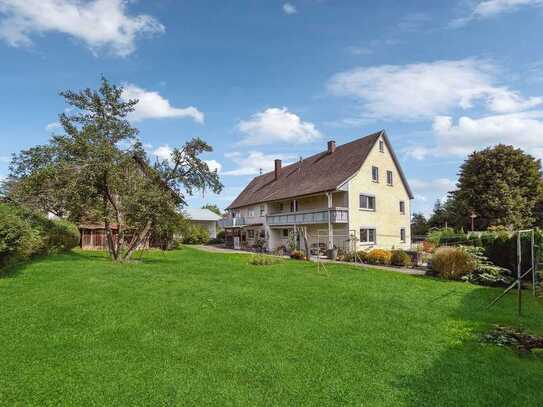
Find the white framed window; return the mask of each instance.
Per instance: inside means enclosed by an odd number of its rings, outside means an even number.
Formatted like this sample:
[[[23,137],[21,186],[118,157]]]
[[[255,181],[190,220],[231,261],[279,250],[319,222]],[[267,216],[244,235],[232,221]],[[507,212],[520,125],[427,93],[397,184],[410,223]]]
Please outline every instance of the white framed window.
[[[249,209],[248,210],[248,216],[250,217],[254,217],[254,210],[255,209],[251,208]]]
[[[361,228],[360,231],[360,242],[364,244],[375,244],[376,242],[376,229],[374,228]]]
[[[405,228],[401,228],[400,231],[400,239],[402,243],[405,243],[406,241],[406,230]]]
[[[383,140],[379,140],[379,151],[382,153],[384,153],[384,142]]]
[[[376,209],[376,200],[375,196],[363,194],[359,194],[359,208],[362,209],[366,210],[375,211]]]
[[[264,216],[265,214],[265,205],[260,205],[260,216]]]
[[[393,172],[389,170],[387,170],[387,185],[392,186],[393,184]]]
[[[289,229],[282,229],[282,237],[284,238],[288,238],[289,236]]]
[[[405,215],[405,201],[399,201],[399,206],[400,214]]]
[[[283,203],[279,203],[279,211],[282,212],[283,212],[284,208],[284,204]]]
[[[255,234],[254,230],[250,229],[252,230],[248,230],[248,238],[250,239],[254,239]]]
[[[379,168],[375,166],[372,166],[372,181],[375,182],[379,182]]]

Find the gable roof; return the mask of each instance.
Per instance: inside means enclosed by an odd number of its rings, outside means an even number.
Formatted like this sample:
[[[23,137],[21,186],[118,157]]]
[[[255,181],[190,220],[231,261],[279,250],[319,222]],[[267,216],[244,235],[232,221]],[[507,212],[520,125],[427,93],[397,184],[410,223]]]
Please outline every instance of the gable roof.
[[[217,221],[222,219],[220,216],[208,209],[194,208],[183,208],[183,212],[190,220],[201,221]]]
[[[384,130],[336,147],[335,151],[329,155],[327,151],[321,152],[295,163],[281,168],[277,181],[273,171],[254,178],[230,205],[227,209],[231,209],[254,204],[335,190],[340,186],[360,169],[377,140],[382,136],[398,169],[400,175],[410,198],[414,198],[396,156],[384,131]]]

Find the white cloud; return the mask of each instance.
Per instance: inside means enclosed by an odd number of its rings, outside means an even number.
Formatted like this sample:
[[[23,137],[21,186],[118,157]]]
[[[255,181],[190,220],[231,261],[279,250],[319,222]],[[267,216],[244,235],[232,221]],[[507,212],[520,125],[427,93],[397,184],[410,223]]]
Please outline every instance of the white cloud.
[[[502,14],[515,11],[522,7],[538,7],[543,6],[543,0],[486,0],[480,2],[475,5],[471,13],[467,16],[452,21],[451,26],[455,27],[463,25],[470,21],[480,19],[495,17]]]
[[[439,116],[434,119],[433,128],[436,137],[437,145],[435,151],[439,154],[446,154],[463,156],[472,152],[472,151],[501,143],[513,145],[524,149],[528,152],[540,156],[543,146],[543,111],[533,111],[512,114],[488,116],[476,119],[464,116],[455,124],[450,116]]]
[[[332,77],[328,84],[329,91],[334,95],[351,97],[360,101],[362,110],[361,116],[369,118],[407,120],[427,119],[435,116],[449,113],[453,109],[469,109],[478,101],[482,101],[488,109],[498,113],[513,112],[536,106],[543,103],[543,98],[537,97],[525,98],[504,86],[495,85],[497,69],[490,63],[474,59],[442,61],[404,65],[385,65],[373,67],[360,67],[339,73]]]
[[[242,144],[253,145],[271,144],[277,142],[283,142],[300,144],[312,142],[322,137],[321,133],[318,131],[313,123],[302,121],[300,117],[293,113],[289,112],[287,108],[269,108],[264,111],[252,115],[250,119],[245,121],[241,121],[238,125],[238,129],[247,135],[242,139]]]
[[[160,146],[152,152],[152,155],[156,157],[160,160],[162,161],[166,160],[170,161],[172,156],[173,150],[169,145],[164,145]]]
[[[53,122],[46,125],[45,130],[49,132],[63,128],[59,122]]]
[[[0,37],[12,46],[30,46],[32,42],[31,35],[40,35],[50,32],[60,32],[71,36],[84,42],[94,52],[105,50],[119,56],[127,56],[136,50],[135,41],[137,36],[155,34],[164,32],[164,26],[151,16],[143,14],[132,16],[127,14],[127,0],[96,0],[83,2],[78,0],[0,0],[0,15],[4,16],[0,23]]]
[[[158,92],[152,91],[148,91],[132,84],[126,84],[123,93],[123,99],[138,99],[139,103],[135,107],[135,111],[128,116],[133,121],[140,121],[145,119],[168,118],[183,118],[188,117],[199,123],[204,123],[204,114],[196,108],[192,106],[181,108],[172,107],[169,101],[163,97]]]
[[[425,159],[428,155],[430,155],[434,153],[434,149],[429,148],[424,146],[414,146],[404,149],[404,153],[408,156],[416,159],[417,160],[421,160]]]
[[[283,10],[285,14],[290,15],[297,13],[297,9],[296,8],[293,4],[289,3],[285,3],[283,6]]]
[[[239,176],[259,175],[261,170],[264,173],[273,170],[274,166],[274,159],[291,160],[296,157],[292,155],[270,155],[257,151],[250,151],[245,155],[238,152],[234,152],[226,154],[226,157],[230,159],[239,166],[237,169],[223,172],[222,175]]]
[[[208,166],[211,171],[217,170],[217,171],[219,174],[222,170],[222,165],[221,163],[217,161],[212,159],[213,160],[204,160],[205,162]]]
[[[409,179],[409,184],[413,190],[417,193],[431,192],[441,194],[446,193],[455,189],[455,182],[447,178],[438,178],[431,180]]]

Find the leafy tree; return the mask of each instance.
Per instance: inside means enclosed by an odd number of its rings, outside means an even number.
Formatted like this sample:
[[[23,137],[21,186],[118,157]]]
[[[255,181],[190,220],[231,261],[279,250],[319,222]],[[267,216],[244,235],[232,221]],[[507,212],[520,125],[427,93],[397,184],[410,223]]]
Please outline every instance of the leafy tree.
[[[222,216],[220,208],[217,205],[213,204],[207,204],[203,206],[202,205],[202,209],[207,209],[215,213],[220,216]]]
[[[444,204],[438,199],[434,205],[433,212],[427,222],[429,227],[436,228],[441,228],[445,226],[448,222],[449,215]]]
[[[415,213],[412,215],[411,226],[411,231],[412,235],[417,236],[422,236],[426,235],[429,229],[428,223],[425,217],[422,213]]]
[[[74,110],[72,114],[62,113],[59,120],[64,130],[64,134],[53,136],[48,144],[31,148],[20,153],[12,160],[10,175],[7,185],[7,192],[10,199],[41,210],[66,216],[75,222],[88,221],[101,221],[105,225],[108,247],[112,259],[121,261],[129,259],[135,250],[145,242],[153,231],[159,234],[166,232],[174,225],[183,223],[177,209],[186,203],[182,191],[191,194],[196,190],[211,189],[215,194],[223,190],[216,171],[211,171],[205,162],[199,158],[201,153],[211,151],[212,147],[199,138],[192,139],[179,148],[174,149],[169,160],[161,160],[152,165],[138,138],[138,130],[129,123],[126,116],[135,109],[138,100],[123,101],[122,89],[102,78],[99,90],[86,89],[79,92],[68,91],[60,93]],[[117,225],[118,234],[114,237],[113,224]]]
[[[513,228],[521,228],[531,226],[536,222],[536,205],[541,201],[543,194],[543,187],[540,161],[513,146],[497,145],[497,146],[472,153],[462,165],[459,173],[458,190],[451,194],[451,204],[459,222],[456,226],[470,226],[470,213],[474,213],[478,216],[475,220],[476,229],[482,230],[494,225],[503,225]]]

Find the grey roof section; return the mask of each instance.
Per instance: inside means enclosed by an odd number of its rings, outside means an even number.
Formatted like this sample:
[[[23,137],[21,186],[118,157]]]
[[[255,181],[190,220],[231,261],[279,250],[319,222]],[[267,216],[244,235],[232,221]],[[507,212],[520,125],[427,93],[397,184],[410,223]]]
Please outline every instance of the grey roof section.
[[[184,208],[182,212],[186,215],[189,219],[197,221],[217,221],[223,218],[208,209],[194,208]]]

